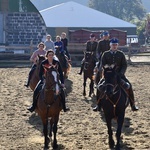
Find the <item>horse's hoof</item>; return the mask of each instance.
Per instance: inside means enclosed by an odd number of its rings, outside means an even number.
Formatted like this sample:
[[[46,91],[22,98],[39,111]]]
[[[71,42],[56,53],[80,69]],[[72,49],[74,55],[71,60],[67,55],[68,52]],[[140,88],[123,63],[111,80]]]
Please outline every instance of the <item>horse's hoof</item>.
[[[47,144],[45,147],[44,145],[44,150],[50,149],[49,148],[49,146]]]
[[[115,143],[113,139],[112,141],[109,141],[109,146],[110,148],[114,148]]]
[[[115,150],[120,150],[120,144],[118,145],[116,145]]]
[[[50,138],[47,137],[47,143],[50,143]]]
[[[86,93],[83,93],[83,96],[86,96]]]
[[[57,149],[58,147],[58,145],[57,144],[53,144],[53,149]]]

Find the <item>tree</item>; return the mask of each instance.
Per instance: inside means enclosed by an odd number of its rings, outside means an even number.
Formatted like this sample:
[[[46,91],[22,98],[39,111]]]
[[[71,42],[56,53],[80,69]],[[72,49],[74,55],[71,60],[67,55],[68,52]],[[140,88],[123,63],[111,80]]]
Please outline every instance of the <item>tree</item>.
[[[146,10],[142,4],[142,1],[140,0],[106,0],[108,1],[104,0],[89,0],[89,7],[90,7],[97,10],[110,15],[121,19],[126,21],[130,21],[136,18],[140,20],[144,17],[145,17],[146,14]]]

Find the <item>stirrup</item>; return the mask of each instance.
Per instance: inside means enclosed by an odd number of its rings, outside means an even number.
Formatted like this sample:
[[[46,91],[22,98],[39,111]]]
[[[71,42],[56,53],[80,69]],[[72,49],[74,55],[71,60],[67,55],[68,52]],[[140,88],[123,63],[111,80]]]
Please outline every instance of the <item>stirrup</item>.
[[[28,110],[32,113],[35,109],[35,107],[33,105],[28,108],[26,109]]]
[[[70,111],[70,108],[66,107],[64,110],[63,108],[64,112]]]
[[[24,86],[28,88],[30,86],[28,84],[24,84]]]

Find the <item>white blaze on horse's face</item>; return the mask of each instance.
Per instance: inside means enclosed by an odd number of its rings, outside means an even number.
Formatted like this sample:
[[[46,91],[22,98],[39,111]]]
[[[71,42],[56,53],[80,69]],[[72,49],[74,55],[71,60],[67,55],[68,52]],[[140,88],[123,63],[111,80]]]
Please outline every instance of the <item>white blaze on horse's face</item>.
[[[52,71],[52,74],[56,83],[56,88],[55,86],[56,90],[56,95],[60,94],[59,93],[59,88],[57,80],[57,75],[56,71]]]

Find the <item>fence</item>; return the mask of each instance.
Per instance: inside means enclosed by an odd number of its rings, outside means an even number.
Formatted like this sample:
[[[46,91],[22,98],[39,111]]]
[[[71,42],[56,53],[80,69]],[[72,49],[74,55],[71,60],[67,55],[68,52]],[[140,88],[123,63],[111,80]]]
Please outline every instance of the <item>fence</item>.
[[[24,66],[30,66],[31,64],[29,60],[31,55],[33,52],[33,51],[37,49],[38,48],[34,45],[31,45],[27,46],[0,46],[0,67],[6,67],[19,66],[23,67]],[[133,62],[133,58],[138,57],[146,57],[147,62],[150,62],[150,49],[146,47],[136,47],[124,46],[120,46],[119,49],[125,52],[128,62],[132,63]],[[68,48],[69,53],[70,51],[72,62],[72,66],[80,66],[80,63],[84,55],[83,51],[85,51],[85,43],[79,43],[81,44],[75,43],[69,43]]]

